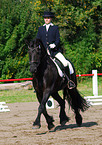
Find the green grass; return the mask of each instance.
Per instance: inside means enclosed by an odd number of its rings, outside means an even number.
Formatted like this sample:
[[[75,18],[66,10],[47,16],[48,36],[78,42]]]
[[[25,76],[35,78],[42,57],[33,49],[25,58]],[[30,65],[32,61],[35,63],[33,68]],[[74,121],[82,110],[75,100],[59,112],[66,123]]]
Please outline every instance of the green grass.
[[[35,95],[34,90],[27,90],[21,89],[23,90],[8,90],[0,91],[0,102],[4,102],[3,101],[7,103],[23,102],[33,102],[37,101],[36,97],[36,93]],[[87,80],[82,81],[79,83],[78,84],[78,88],[79,92],[83,94],[85,96],[91,96],[93,95],[92,84],[92,78],[90,77],[88,78],[87,79]],[[102,77],[99,77],[98,80],[98,85],[99,95],[102,95]],[[60,90],[60,94],[62,97],[62,93]]]
[[[87,77],[87,80],[81,81],[83,82],[78,83],[78,90],[85,96],[93,96],[93,92],[92,79],[91,77]],[[102,77],[98,77],[98,95],[102,95]]]
[[[3,101],[7,103],[24,102],[33,102],[37,101],[36,97],[36,93],[35,95],[34,90],[27,90],[21,89],[23,90],[8,90],[0,91],[0,102],[4,102]]]

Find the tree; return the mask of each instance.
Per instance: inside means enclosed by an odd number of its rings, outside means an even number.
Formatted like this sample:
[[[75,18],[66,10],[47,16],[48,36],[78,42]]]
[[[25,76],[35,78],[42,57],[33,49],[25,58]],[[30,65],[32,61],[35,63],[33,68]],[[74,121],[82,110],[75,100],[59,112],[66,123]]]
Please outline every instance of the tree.
[[[44,21],[43,20],[43,12],[47,9],[51,9],[55,13],[54,24],[58,25],[59,27],[61,39],[61,44],[63,44],[64,54],[67,57],[72,61],[75,66],[77,73],[90,73],[92,69],[98,69],[98,71],[102,71],[102,60],[101,37],[102,32],[101,27],[101,0],[94,0],[90,1],[86,0],[31,0],[33,1],[25,0],[13,0],[15,1],[9,0],[10,1],[4,0],[0,0],[0,57],[0,76],[2,79],[13,78],[24,77],[28,77],[31,75],[29,71],[29,63],[27,51],[27,47],[24,40],[26,39],[30,40],[35,38],[38,30],[39,26],[43,25]]]

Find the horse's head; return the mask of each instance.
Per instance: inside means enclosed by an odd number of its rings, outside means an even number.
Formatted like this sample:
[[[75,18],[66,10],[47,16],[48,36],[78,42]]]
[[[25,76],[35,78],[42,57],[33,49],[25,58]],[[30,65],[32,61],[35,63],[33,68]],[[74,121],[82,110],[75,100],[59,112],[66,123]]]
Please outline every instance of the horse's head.
[[[29,55],[30,69],[31,74],[32,73],[36,73],[37,71],[37,69],[40,63],[41,57],[41,47],[39,42],[40,41],[36,39],[29,42],[31,43],[28,44],[28,48],[29,50],[28,51]]]

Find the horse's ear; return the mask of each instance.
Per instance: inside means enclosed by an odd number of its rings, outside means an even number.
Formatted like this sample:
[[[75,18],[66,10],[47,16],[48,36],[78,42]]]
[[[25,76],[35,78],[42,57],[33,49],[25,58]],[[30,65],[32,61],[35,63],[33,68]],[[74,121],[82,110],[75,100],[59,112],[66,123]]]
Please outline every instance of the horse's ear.
[[[27,45],[29,46],[29,41],[25,39],[26,40],[24,40]]]

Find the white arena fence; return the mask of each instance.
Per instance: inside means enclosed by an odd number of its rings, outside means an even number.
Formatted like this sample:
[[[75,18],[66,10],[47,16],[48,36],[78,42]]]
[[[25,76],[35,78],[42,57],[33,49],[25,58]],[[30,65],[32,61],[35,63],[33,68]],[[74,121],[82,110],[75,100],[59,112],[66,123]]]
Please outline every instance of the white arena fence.
[[[80,75],[79,74],[79,78],[81,76],[92,76],[93,92],[93,96],[87,96],[83,97],[91,104],[89,105],[102,105],[102,96],[98,96],[98,80],[97,76],[100,75],[101,77],[102,73],[97,74],[97,70],[92,70],[92,74]]]

